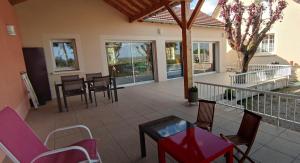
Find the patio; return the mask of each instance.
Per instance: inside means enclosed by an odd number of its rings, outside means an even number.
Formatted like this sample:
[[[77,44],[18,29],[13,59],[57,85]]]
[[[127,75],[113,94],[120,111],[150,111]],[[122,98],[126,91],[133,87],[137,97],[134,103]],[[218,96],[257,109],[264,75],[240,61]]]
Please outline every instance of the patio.
[[[146,136],[147,152],[147,156],[144,160],[140,158],[140,152],[138,128],[138,124],[169,115],[175,115],[191,122],[195,122],[197,110],[197,105],[190,106],[183,102],[183,79],[177,79],[164,82],[148,84],[130,87],[119,90],[119,102],[111,104],[105,97],[98,96],[98,107],[96,108],[94,104],[90,104],[88,109],[86,109],[84,103],[81,103],[80,98],[71,98],[70,105],[70,112],[58,113],[57,108],[56,100],[51,101],[45,106],[36,111],[30,111],[27,118],[29,124],[43,141],[50,131],[56,128],[70,125],[81,124],[87,125],[92,131],[93,135],[97,140],[98,145],[98,149],[104,163],[118,163],[141,162],[147,162],[152,163],[157,162],[157,152],[156,143],[151,139]],[[300,133],[286,129],[278,127],[262,122],[254,145],[251,151],[251,157],[258,162],[300,162]],[[242,117],[242,113],[236,110],[230,111],[225,111],[223,106],[218,105],[216,109],[213,131],[217,136],[219,133],[230,134],[236,134]],[[49,144],[49,148],[57,148],[71,143],[86,136],[81,130],[74,130],[74,131],[62,134],[56,134]],[[222,157],[216,162],[225,162]]]

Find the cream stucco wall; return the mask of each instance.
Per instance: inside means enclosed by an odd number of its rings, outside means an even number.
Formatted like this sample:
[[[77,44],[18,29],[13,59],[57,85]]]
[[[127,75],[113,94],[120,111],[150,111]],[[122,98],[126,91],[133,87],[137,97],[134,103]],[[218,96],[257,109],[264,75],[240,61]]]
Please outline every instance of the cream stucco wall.
[[[85,73],[100,72],[108,74],[107,62],[105,48],[105,41],[116,40],[150,40],[154,42],[156,47],[156,54],[155,58],[156,62],[156,72],[155,76],[157,81],[163,81],[167,79],[165,51],[165,41],[172,40],[181,40],[181,31],[179,27],[175,25],[160,24],[152,23],[142,23],[138,22],[132,23],[128,23],[128,18],[115,9],[108,5],[102,0],[30,0],[15,6],[20,24],[24,47],[43,47],[45,52],[50,83],[53,96],[54,90],[53,85],[54,81],[59,81],[59,76],[66,73],[53,73],[53,60],[50,49],[50,39],[71,38],[76,40],[78,51],[80,71],[71,73],[77,73],[83,76]],[[211,41],[219,43],[219,54],[217,57],[217,71],[225,71],[226,59],[225,54],[226,48],[225,44],[226,42],[224,37],[223,30],[219,28],[195,27],[192,31],[192,39],[195,41]],[[160,29],[160,35],[158,31]]]
[[[274,61],[277,61],[283,64],[289,63],[290,61],[294,61],[294,63],[296,63],[300,64],[300,40],[299,42],[300,34],[299,29],[300,19],[299,14],[300,16],[300,4],[297,3],[292,0],[285,0],[289,3],[287,7],[284,11],[284,16],[282,22],[278,22],[275,24],[270,32],[275,34],[275,48],[274,57],[258,56],[254,59],[254,61],[259,62],[266,62],[270,63]]]
[[[288,6],[284,11],[284,16],[282,22],[276,22],[269,33],[274,33],[275,37],[275,49],[274,53],[270,54],[266,53],[257,53],[251,62],[257,64],[268,64],[274,62],[278,62],[281,64],[288,64],[292,61],[296,63],[300,64],[300,40],[299,42],[300,34],[299,28],[300,20],[300,5],[292,0],[285,0],[288,2]],[[229,44],[226,52],[232,56],[236,53],[230,49]],[[216,11],[214,16],[220,20],[219,16],[220,12]],[[253,2],[253,0],[244,0],[243,2],[247,4],[248,3]]]

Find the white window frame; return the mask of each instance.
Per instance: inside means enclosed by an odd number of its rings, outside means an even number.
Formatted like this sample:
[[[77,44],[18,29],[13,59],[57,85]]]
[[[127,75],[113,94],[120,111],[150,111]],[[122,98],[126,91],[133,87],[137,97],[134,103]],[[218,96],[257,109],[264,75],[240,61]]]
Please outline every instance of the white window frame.
[[[76,39],[74,38],[67,38],[63,39],[54,39],[50,40],[50,49],[53,60],[53,69],[55,73],[68,72],[80,71],[80,68],[79,59],[77,46]],[[68,67],[62,68],[58,68],[56,64],[55,56],[53,50],[53,43],[55,43],[56,42],[72,42],[74,45],[74,55],[76,56],[74,56],[76,64],[76,68],[74,69]]]
[[[267,49],[269,50],[265,51],[262,51],[263,41],[261,42],[257,51],[258,55],[264,55],[262,56],[269,55],[275,55],[276,43],[275,38],[275,34],[273,33],[268,34],[266,35],[267,39]],[[273,49],[274,50],[270,51],[271,47],[270,49],[271,46],[269,45],[271,45],[270,41],[271,42],[270,36],[273,36]]]
[[[201,44],[206,44],[206,42],[209,46],[210,49],[210,45],[211,46],[209,42],[197,41],[193,41],[192,44],[192,48],[193,50],[194,46],[193,48],[194,44],[197,44],[198,52],[197,54],[194,54],[194,51],[192,50],[193,62],[194,64],[194,55],[197,55],[198,55],[199,61],[201,57],[200,50],[201,52]],[[211,61],[210,51],[209,49],[209,54],[208,60],[207,62],[207,58],[203,58],[206,60],[202,62],[205,63],[210,63]]]

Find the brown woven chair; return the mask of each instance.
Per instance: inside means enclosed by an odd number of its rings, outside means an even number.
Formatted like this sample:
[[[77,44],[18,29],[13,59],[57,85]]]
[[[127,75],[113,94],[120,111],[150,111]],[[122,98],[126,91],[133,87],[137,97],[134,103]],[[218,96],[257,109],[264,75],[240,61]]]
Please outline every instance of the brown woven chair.
[[[61,76],[61,81],[68,80],[73,80],[81,78],[78,76],[80,75],[68,75],[64,76]]]
[[[92,91],[90,88],[93,86],[93,79],[97,77],[102,77],[102,73],[100,72],[98,73],[92,73],[86,74],[86,79],[88,82],[88,89],[90,95]],[[91,104],[93,102],[92,99],[93,98],[90,98]],[[105,98],[105,92],[103,92],[104,96]]]
[[[113,101],[111,89],[110,76],[105,76],[101,77],[94,77],[92,81],[92,85],[89,90],[94,92],[95,103],[97,107],[97,103],[96,92],[104,92],[106,91],[108,95],[108,99],[112,99],[112,103]]]
[[[75,80],[80,78],[79,75],[67,75],[65,76],[61,76],[61,81],[71,80]],[[81,101],[83,101],[83,98],[81,94]]]
[[[87,97],[85,85],[83,77],[78,79],[70,80],[62,80],[63,99],[64,99],[65,106],[68,112],[68,110],[67,97],[79,95],[84,95],[85,99],[86,106],[88,107]]]
[[[197,127],[204,129],[210,132],[212,131],[214,115],[215,107],[216,102],[215,101],[199,100],[199,106],[198,110],[197,121],[195,123]]]
[[[98,73],[92,73],[86,74],[86,80],[88,81],[92,81],[94,77],[102,77],[102,73],[100,72]]]
[[[220,134],[222,138],[223,138],[231,142],[235,145],[235,149],[236,149],[238,153],[242,154],[242,157],[240,158],[236,156],[233,157],[240,163],[244,162],[246,159],[254,163],[254,162],[248,155],[254,142],[262,117],[247,110],[244,110],[244,115],[239,129],[237,135],[233,135],[225,136],[222,134]],[[244,145],[247,147],[245,151],[243,151],[237,146],[241,146],[239,145]]]

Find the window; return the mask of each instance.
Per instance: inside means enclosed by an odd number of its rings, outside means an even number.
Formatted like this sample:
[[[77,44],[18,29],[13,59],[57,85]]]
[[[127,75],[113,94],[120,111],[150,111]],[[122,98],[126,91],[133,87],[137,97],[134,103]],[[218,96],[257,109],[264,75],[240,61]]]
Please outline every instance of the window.
[[[268,34],[262,41],[260,45],[259,44],[258,52],[269,53],[273,53],[274,51],[274,34]]]
[[[108,63],[108,67],[110,75],[116,77],[116,82],[121,85],[124,84],[134,84],[134,83],[150,81],[154,80],[153,61],[153,45],[152,41],[117,41],[115,42],[106,42],[106,51]]]
[[[66,71],[79,70],[79,66],[78,62],[76,46],[75,41],[75,39],[65,39],[63,40],[53,40],[51,44],[52,48],[52,54],[54,58],[55,64],[55,70],[56,72],[61,71]]]
[[[213,43],[207,42],[193,42],[193,48],[192,46],[193,54],[193,60],[194,74],[213,71],[215,70],[214,62],[214,55],[215,55],[212,49],[213,47]]]
[[[183,76],[182,59],[182,47],[181,42],[177,41],[169,41],[165,43],[166,58],[167,64],[167,77],[168,79],[173,78],[175,78]]]

